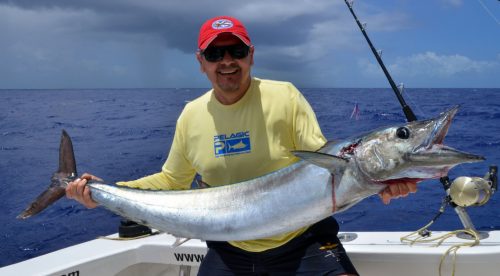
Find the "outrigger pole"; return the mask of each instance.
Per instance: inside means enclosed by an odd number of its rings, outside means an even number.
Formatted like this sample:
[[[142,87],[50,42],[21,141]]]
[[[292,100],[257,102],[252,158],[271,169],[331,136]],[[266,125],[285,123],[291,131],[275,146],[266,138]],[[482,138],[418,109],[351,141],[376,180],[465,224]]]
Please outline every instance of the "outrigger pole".
[[[387,79],[395,94],[398,99],[401,106],[406,117],[408,122],[416,121],[417,119],[411,108],[407,105],[402,95],[403,85],[399,89],[396,85],[390,74],[386,68],[381,58],[381,53],[376,50],[368,36],[365,30],[365,24],[362,24],[357,17],[352,7],[353,5],[353,1],[344,0],[355,20],[370,47],[371,50],[383,71]]]

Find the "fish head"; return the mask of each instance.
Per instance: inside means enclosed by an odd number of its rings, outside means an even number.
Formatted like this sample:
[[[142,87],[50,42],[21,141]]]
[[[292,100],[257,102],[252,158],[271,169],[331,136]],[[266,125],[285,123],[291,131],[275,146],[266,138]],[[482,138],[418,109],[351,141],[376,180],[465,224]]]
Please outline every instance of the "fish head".
[[[439,178],[446,175],[451,168],[459,164],[483,161],[484,157],[460,151],[444,145],[443,142],[453,118],[458,110],[457,106],[432,119],[412,122],[375,131],[359,139],[355,148],[352,152],[355,162],[364,175],[375,182],[388,183],[401,179],[420,181],[426,179]]]

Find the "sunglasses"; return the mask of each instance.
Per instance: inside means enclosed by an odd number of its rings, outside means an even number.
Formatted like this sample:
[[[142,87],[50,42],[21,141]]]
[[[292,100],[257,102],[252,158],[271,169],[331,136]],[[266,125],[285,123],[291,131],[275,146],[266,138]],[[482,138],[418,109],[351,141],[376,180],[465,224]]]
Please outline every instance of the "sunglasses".
[[[201,53],[208,62],[217,62],[223,60],[226,50],[232,58],[236,59],[240,59],[244,58],[248,56],[250,47],[244,44],[235,44],[237,45],[221,46],[212,46],[208,47],[204,50]]]

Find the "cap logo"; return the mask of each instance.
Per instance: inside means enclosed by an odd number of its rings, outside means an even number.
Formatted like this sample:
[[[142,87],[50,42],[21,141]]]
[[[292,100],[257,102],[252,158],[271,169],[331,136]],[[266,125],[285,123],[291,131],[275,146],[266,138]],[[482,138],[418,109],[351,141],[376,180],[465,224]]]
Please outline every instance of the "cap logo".
[[[227,29],[233,27],[233,22],[227,19],[221,19],[214,21],[212,24],[212,28],[217,30],[222,29]]]

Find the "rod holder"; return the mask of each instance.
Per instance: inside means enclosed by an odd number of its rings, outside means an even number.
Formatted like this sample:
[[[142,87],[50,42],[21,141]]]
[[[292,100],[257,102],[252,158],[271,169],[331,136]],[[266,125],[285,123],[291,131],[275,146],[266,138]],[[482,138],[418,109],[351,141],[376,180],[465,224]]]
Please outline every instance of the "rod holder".
[[[457,214],[458,215],[461,222],[466,230],[474,231],[478,236],[480,240],[490,237],[488,233],[483,231],[477,231],[470,218],[470,217],[466,211],[466,209],[460,206],[455,206],[454,209]],[[473,236],[467,233],[460,233],[456,236],[462,239],[473,240],[474,238]]]

